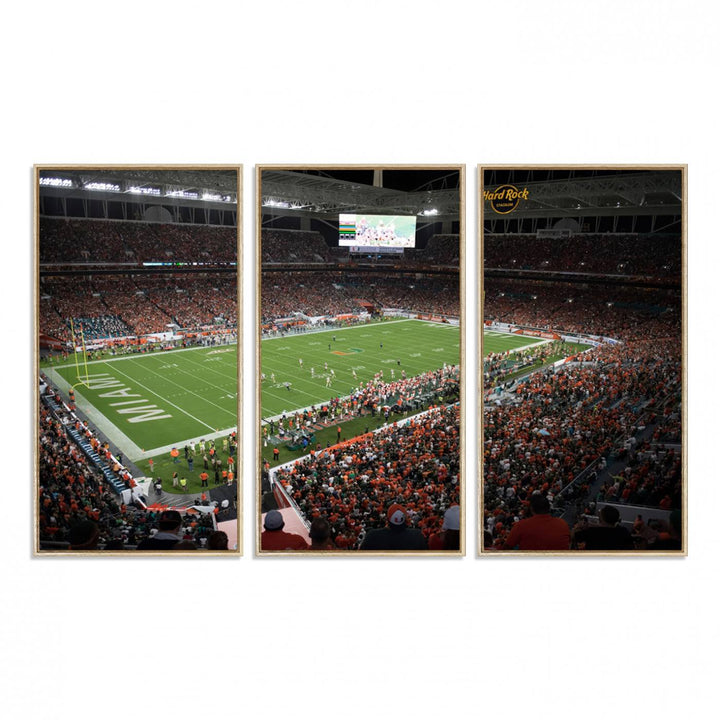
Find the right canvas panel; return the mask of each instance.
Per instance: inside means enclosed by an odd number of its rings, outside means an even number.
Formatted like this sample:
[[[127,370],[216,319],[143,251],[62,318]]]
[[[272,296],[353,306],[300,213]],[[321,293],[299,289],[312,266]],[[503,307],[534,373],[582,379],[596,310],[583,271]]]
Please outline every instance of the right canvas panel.
[[[480,513],[478,546],[482,555],[526,554],[687,554],[685,413],[686,247],[686,165],[656,166],[482,166],[479,171],[480,268],[484,282],[479,297],[482,326],[479,336],[481,364]]]

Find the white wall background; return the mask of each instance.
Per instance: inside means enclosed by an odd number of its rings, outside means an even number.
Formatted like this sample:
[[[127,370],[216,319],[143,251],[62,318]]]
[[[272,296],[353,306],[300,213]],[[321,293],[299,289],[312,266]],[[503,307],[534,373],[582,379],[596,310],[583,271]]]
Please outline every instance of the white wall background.
[[[234,711],[245,717],[511,717],[565,718],[706,716],[717,703],[718,647],[719,492],[713,457],[717,441],[717,383],[708,367],[717,354],[718,182],[716,5],[710,2],[622,1],[404,2],[350,2],[34,2],[4,7],[2,27],[2,286],[5,331],[3,441],[2,580],[0,626],[0,707],[8,718],[209,717]],[[259,163],[463,163],[467,164],[468,406],[474,401],[476,362],[476,163],[689,163],[689,410],[690,556],[686,559],[476,559],[473,480],[467,483],[468,555],[462,560],[253,559],[253,520],[245,524],[243,559],[32,559],[32,234],[32,163],[244,163],[245,337],[245,508],[253,507],[254,307],[254,164]],[[467,412],[467,468],[476,469],[475,416]]]

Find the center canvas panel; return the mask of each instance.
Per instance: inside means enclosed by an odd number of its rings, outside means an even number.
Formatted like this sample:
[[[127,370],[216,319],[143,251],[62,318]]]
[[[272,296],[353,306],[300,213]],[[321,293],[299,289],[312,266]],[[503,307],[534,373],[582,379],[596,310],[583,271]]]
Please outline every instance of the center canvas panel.
[[[463,166],[312,167],[262,166],[258,168],[259,319],[258,356],[258,519],[257,548],[259,553],[305,552],[334,554],[399,553],[462,554],[464,514],[461,451],[462,324]]]

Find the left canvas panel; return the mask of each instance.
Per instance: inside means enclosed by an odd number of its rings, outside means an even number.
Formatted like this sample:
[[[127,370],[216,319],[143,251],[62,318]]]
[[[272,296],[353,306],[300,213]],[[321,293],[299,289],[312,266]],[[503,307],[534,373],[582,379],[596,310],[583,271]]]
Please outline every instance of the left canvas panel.
[[[101,553],[241,554],[239,439],[240,376],[239,307],[242,171],[240,166],[39,166],[35,166],[36,394],[35,550],[37,554]]]

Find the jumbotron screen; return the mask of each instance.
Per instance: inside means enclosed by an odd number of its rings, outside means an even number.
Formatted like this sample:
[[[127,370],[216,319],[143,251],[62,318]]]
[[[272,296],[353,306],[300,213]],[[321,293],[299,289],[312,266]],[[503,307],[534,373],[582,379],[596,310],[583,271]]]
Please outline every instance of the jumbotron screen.
[[[348,247],[357,252],[397,252],[404,248],[415,248],[416,216],[403,216],[339,214],[339,246]]]

